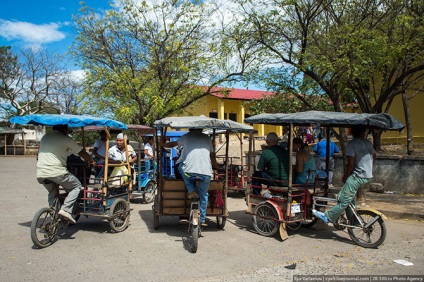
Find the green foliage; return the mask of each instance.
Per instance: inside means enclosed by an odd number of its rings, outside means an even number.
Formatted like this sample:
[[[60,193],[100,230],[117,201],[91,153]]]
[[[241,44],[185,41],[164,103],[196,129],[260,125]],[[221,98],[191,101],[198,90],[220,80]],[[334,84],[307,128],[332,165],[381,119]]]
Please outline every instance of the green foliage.
[[[145,1],[138,3],[131,1],[121,1],[120,10],[110,10],[100,16],[85,6],[79,15],[75,17],[77,38],[73,47],[73,53],[88,74],[86,78],[86,95],[95,102],[89,105],[97,112],[113,113],[117,118],[125,122],[151,125],[154,120],[176,113],[196,100],[208,94],[211,88],[224,82],[231,82],[241,75],[248,64],[240,63],[240,67],[222,64],[230,59],[235,51],[238,55],[246,53],[232,48],[234,40],[219,32],[215,24],[211,21],[218,9],[210,3],[205,4],[201,1]],[[253,59],[243,54],[239,59],[245,61]]]

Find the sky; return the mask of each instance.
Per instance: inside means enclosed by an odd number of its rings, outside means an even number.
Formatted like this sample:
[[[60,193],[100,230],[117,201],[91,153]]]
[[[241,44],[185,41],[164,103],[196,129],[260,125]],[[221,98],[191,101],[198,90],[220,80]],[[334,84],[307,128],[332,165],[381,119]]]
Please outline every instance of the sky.
[[[11,46],[14,48],[39,47],[43,47],[58,53],[64,53],[73,42],[74,36],[71,26],[72,22],[72,15],[78,13],[81,6],[80,1],[76,0],[10,0],[8,1],[3,1],[0,10],[0,46]],[[88,0],[84,1],[86,5],[99,11],[110,8],[107,0]]]
[[[21,48],[25,48],[34,47],[39,48],[41,47],[53,52],[63,54],[67,52],[72,44],[75,37],[72,28],[73,20],[71,15],[79,13],[82,3],[100,13],[111,8],[109,2],[116,3],[120,1],[116,0],[87,0],[83,2],[76,0],[10,0],[2,1],[0,8],[0,46],[12,46],[13,50]],[[261,86],[249,84],[249,89],[256,90],[264,90]],[[236,88],[246,88],[242,83],[232,86]],[[69,66],[73,71],[79,68]]]

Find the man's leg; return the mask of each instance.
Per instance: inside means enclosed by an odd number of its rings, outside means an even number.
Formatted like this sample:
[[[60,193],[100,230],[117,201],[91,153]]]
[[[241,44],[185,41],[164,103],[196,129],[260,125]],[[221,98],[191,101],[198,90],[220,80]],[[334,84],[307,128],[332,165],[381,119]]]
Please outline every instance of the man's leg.
[[[57,197],[59,193],[59,185],[52,181],[48,179],[42,178],[37,178],[37,181],[44,186],[47,190],[49,194],[48,195],[48,202],[49,206],[52,206],[54,201]]]
[[[328,179],[328,183],[331,184],[332,184],[333,180],[334,163],[334,158],[330,157],[329,162],[330,160],[329,170]]]
[[[208,191],[210,183],[210,176],[204,175],[199,175],[202,176],[204,180],[202,181],[198,181],[198,191],[200,203],[200,222],[203,223],[205,222],[208,200]]]
[[[324,213],[331,223],[337,220],[354,198],[359,187],[363,184],[367,183],[368,181],[367,179],[359,178],[354,175],[349,176],[338,195],[338,203],[332,208],[328,211]]]
[[[189,193],[191,193],[195,191],[195,188],[193,182],[191,178],[185,174],[181,167],[182,167],[182,163],[180,163],[178,167],[179,170],[181,174],[182,178],[184,181],[186,187]]]
[[[65,199],[64,203],[61,208],[63,210],[69,213],[72,213],[72,210],[75,203],[78,197],[82,187],[81,183],[73,174],[69,173],[55,178],[58,179],[58,183],[68,192],[68,196]]]

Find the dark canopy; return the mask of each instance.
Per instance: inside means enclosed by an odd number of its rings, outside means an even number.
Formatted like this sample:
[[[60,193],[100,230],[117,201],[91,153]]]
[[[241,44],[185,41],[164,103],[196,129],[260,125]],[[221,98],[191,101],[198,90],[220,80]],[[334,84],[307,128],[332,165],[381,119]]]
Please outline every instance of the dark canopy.
[[[254,131],[254,128],[251,126],[243,124],[230,120],[225,120],[213,118],[202,116],[190,116],[188,117],[170,117],[155,121],[154,126],[158,128],[159,127],[170,127],[175,129],[190,128],[205,129],[228,130],[232,132],[247,132]]]
[[[324,127],[343,127],[364,126],[370,129],[397,130],[401,131],[404,127],[403,124],[388,114],[382,113],[378,114],[360,113],[362,114],[338,112],[312,111],[307,111],[305,112],[301,112],[290,114],[279,113],[273,114],[261,114],[249,117],[244,120],[246,123],[257,124],[264,124],[283,125],[292,123],[296,125],[306,125],[319,124]]]

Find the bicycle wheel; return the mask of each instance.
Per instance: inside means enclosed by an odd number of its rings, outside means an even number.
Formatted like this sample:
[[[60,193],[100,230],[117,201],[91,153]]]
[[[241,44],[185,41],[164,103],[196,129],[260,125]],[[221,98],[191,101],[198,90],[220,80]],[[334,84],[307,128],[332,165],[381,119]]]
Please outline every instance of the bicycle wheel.
[[[223,229],[224,229],[226,222],[226,217],[224,216],[217,216],[216,219],[217,224],[217,228],[222,230]]]
[[[252,217],[255,230],[261,235],[269,237],[274,236],[278,232],[280,223],[274,219],[279,219],[277,212],[274,207],[267,203],[259,203],[255,208],[253,217]]]
[[[41,208],[35,215],[31,223],[31,238],[34,244],[39,248],[44,248],[49,246],[54,243],[57,239],[58,225],[57,217],[54,212],[52,208]]]
[[[385,241],[387,231],[383,219],[379,215],[371,211],[365,210],[358,210],[357,213],[360,218],[361,218],[365,225],[369,222],[376,220],[373,224],[366,228],[356,228],[348,227],[348,233],[352,240],[357,244],[365,248],[375,248],[381,245]],[[356,217],[352,216],[349,221],[349,225],[355,225]],[[376,216],[379,219],[375,220]]]
[[[112,204],[110,210],[110,216],[112,216],[112,218],[109,223],[111,228],[113,232],[121,232],[127,228],[128,226],[130,215],[128,202],[121,198],[117,198]]]
[[[144,189],[143,195],[144,201],[144,202],[148,204],[153,202],[156,192],[156,183],[152,181],[151,181],[149,182],[148,182]]]
[[[198,240],[199,230],[199,226],[197,226],[191,225],[190,232],[190,241],[189,239],[190,250],[194,253],[196,253],[198,248]]]

